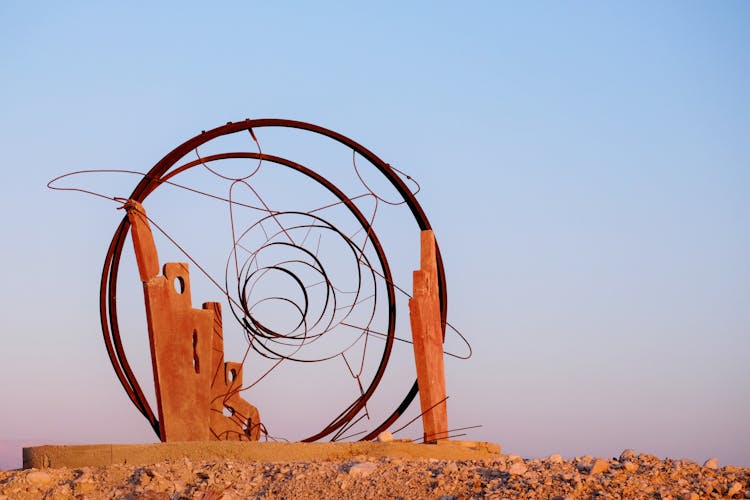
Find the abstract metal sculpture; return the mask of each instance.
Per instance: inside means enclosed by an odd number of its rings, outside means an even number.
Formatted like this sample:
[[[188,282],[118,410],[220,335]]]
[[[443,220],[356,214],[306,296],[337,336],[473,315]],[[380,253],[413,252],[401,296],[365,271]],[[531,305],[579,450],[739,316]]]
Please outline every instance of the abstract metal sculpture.
[[[367,406],[384,375],[396,340],[412,343],[417,378],[396,408],[379,423],[363,432],[363,440],[373,439],[402,416],[419,391],[424,442],[449,438],[443,350],[446,329],[447,293],[442,259],[428,219],[406,183],[413,180],[349,138],[319,126],[284,119],[256,119],[228,124],[202,133],[174,149],[146,173],[135,173],[143,177],[128,198],[110,197],[82,189],[51,186],[65,175],[50,182],[50,188],[83,191],[117,201],[127,211],[108,248],[101,280],[100,299],[101,324],[109,357],[122,386],[162,441],[222,439],[256,440],[268,433],[257,409],[241,395],[284,362],[310,363],[341,358],[358,387],[358,396],[325,427],[302,440],[311,442],[328,436],[337,441],[363,418],[371,419]],[[223,281],[211,273],[145,211],[146,199],[164,185],[224,203],[228,208],[231,244]],[[131,237],[145,301],[158,413],[157,419],[126,357],[118,317],[118,281],[128,233]],[[413,295],[409,300],[411,340],[397,337],[397,295],[410,296],[394,279],[386,254],[373,226],[379,206],[407,207],[420,232],[420,270],[414,272]],[[349,150],[359,192],[347,193],[310,166],[262,151],[256,134],[276,129],[300,131],[331,140]],[[305,209],[281,209],[261,195],[257,186],[266,171],[300,174],[325,195],[325,203]],[[218,302],[203,303],[203,309],[193,309],[189,266],[218,291],[247,338],[248,346],[241,363],[225,362],[222,308]],[[219,151],[206,155],[199,152],[215,141],[246,133],[258,151]],[[216,194],[178,182],[194,168],[227,186],[224,194]],[[338,246],[332,259],[338,264],[349,261],[348,286],[339,284],[325,261],[323,242],[332,238]],[[398,198],[390,201],[377,193],[363,175],[357,157],[374,167]],[[164,264],[162,274],[152,228],[191,262]],[[253,384],[243,385],[244,362],[251,350],[272,364]],[[367,347],[370,338],[382,340],[382,351],[370,375],[364,376],[365,359],[372,356]],[[326,337],[339,343],[329,352],[322,346],[312,358],[304,353]],[[241,161],[240,173],[223,171],[216,166],[227,160]],[[333,213],[341,214],[354,224],[346,228],[332,222]],[[361,353],[361,364],[353,363],[346,354],[356,347]],[[278,282],[286,283],[283,292],[270,292]],[[307,188],[291,196],[295,200],[305,198]],[[270,304],[277,308],[275,314],[262,314]],[[273,322],[279,316],[286,320],[282,328]],[[362,207],[370,202],[369,212]]]

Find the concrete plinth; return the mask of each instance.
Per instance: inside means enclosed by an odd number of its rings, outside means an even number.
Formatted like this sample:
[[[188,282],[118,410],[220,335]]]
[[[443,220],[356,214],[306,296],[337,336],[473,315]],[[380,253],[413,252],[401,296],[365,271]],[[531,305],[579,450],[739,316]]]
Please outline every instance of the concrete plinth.
[[[492,443],[469,441],[441,441],[436,444],[418,444],[407,442],[296,443],[213,441],[203,442],[178,442],[146,444],[53,445],[23,448],[23,468],[46,468],[100,466],[116,464],[145,465],[167,460],[181,459],[185,457],[193,461],[228,460],[275,462],[316,461],[342,461],[358,456],[374,457],[431,458],[446,460],[460,460],[490,458],[500,454],[500,446]]]

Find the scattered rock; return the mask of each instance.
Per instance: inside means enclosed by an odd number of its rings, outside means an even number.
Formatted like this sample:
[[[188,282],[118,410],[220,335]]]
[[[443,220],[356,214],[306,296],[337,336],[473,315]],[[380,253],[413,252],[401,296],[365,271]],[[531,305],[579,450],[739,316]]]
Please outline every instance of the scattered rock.
[[[377,468],[377,464],[370,462],[361,462],[353,465],[349,470],[349,475],[354,476],[367,476],[373,472]]]
[[[52,480],[51,476],[47,472],[41,471],[31,471],[26,476],[27,481],[33,484],[42,485],[49,484]]]
[[[709,459],[704,462],[703,467],[710,469],[714,469],[714,470],[718,468],[718,458],[714,457],[714,458]]]
[[[628,472],[632,473],[638,470],[639,466],[635,463],[630,461],[627,461],[623,463],[623,469]]]
[[[512,464],[509,469],[508,472],[513,475],[522,475],[526,473],[528,469],[527,465],[522,461],[517,461]]]
[[[593,464],[593,463],[589,461],[582,458],[577,458],[574,463],[575,467],[579,472],[586,473],[590,470]]]
[[[454,462],[449,462],[443,469],[444,474],[445,473],[453,473],[458,472],[458,467],[456,463]]]
[[[609,462],[601,459],[596,459],[588,472],[591,474],[597,474],[602,473],[608,471],[610,467]]]
[[[743,487],[741,483],[737,482],[734,482],[730,487],[728,491],[727,492],[727,496],[731,498],[733,496],[741,491]]]
[[[693,492],[687,492],[689,493],[684,493],[678,496],[678,500],[698,500],[700,499],[699,495]]]
[[[379,433],[377,437],[377,441],[380,442],[390,442],[394,441],[394,437],[393,437],[392,433],[391,433],[387,431],[382,431],[384,432]]]
[[[620,454],[619,461],[622,462],[630,460],[631,461],[636,458],[637,455],[634,450],[630,449],[626,449]]]
[[[583,457],[573,460],[565,460],[558,456],[530,460],[502,455],[488,459],[454,461],[450,460],[372,457],[366,455],[344,461],[314,462],[245,462],[229,460],[199,461],[176,460],[138,466],[118,464],[108,466],[15,471],[0,471],[0,500],[47,498],[123,498],[161,500],[184,498],[222,499],[265,498],[269,500],[284,498],[448,498],[453,500],[475,498],[636,498],[695,500],[702,498],[741,498],[750,494],[750,467],[718,467],[712,470],[687,460],[660,459],[651,455],[633,453],[630,459],[619,461]]]

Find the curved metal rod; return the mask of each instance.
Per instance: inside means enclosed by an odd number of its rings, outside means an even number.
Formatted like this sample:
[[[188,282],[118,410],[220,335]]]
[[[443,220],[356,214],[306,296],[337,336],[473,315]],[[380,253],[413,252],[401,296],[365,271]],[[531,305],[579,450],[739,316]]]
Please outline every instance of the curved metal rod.
[[[330,138],[350,148],[375,166],[397,190],[410,209],[420,230],[431,229],[430,224],[423,210],[400,176],[388,165],[370,151],[351,139],[325,128],[303,122],[281,119],[248,119],[241,122],[227,124],[201,133],[174,149],[155,165],[138,184],[129,198],[142,203],[162,182],[193,166],[212,160],[210,156],[168,173],[177,162],[193,150],[218,137],[246,130],[254,137],[253,129],[268,127],[290,128],[304,130]],[[117,280],[120,258],[130,225],[125,216],[116,230],[105,257],[100,289],[100,314],[105,346],[117,376],[133,403],[147,419],[159,437],[158,423],[129,365],[122,345],[117,318]],[[333,432],[344,425],[362,409],[382,377],[380,369],[376,378],[366,392],[367,399],[360,398],[323,430],[303,441],[315,441]],[[369,440],[393,423],[408,407],[415,398],[418,388],[416,380],[401,403],[389,417],[362,439]],[[444,339],[447,308],[447,294],[443,263],[439,248],[436,241],[436,250],[441,320]],[[318,174],[285,159],[257,153],[240,153],[245,157],[271,161],[292,167],[322,183],[328,182]],[[386,280],[389,298],[389,324],[395,324],[395,300],[392,281],[388,270]],[[381,365],[389,357],[393,337],[389,334]],[[340,192],[339,199],[351,209],[353,202]],[[387,263],[380,247],[378,254],[382,266],[387,270]],[[374,235],[365,219],[368,237],[373,239]]]

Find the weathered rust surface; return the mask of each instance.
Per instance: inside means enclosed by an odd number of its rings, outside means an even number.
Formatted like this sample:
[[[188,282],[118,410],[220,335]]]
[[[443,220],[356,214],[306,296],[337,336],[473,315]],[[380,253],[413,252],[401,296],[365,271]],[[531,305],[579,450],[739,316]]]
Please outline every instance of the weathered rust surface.
[[[210,373],[208,365],[213,317],[212,311],[192,309],[187,263],[166,263],[162,275],[154,278],[144,283],[147,317],[162,435],[164,441],[183,441],[208,440],[209,396]]]
[[[432,230],[421,231],[421,244],[420,269],[413,272],[414,286],[413,296],[409,301],[412,336],[419,391],[425,442],[435,441],[448,438],[448,426],[445,377],[443,350],[443,342],[438,284],[436,245]]]
[[[210,418],[211,440],[258,440],[260,436],[261,424],[258,409],[240,397],[240,391],[242,387],[242,363],[224,362],[224,353],[221,305],[215,302],[203,304],[205,308],[213,311],[212,354],[212,368]]]
[[[158,275],[158,255],[145,210],[139,203],[131,200],[125,206],[131,226],[136,259],[143,284],[150,345],[159,418],[160,436],[162,441],[206,441],[210,439],[258,439],[260,426],[258,410],[238,396],[242,382],[241,364],[224,362],[221,310],[219,303],[205,303],[202,309],[192,308],[189,270],[188,263],[165,263],[162,275]],[[224,416],[225,405],[231,416]]]

